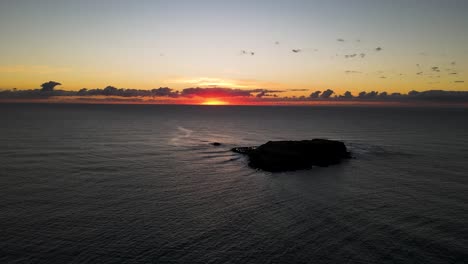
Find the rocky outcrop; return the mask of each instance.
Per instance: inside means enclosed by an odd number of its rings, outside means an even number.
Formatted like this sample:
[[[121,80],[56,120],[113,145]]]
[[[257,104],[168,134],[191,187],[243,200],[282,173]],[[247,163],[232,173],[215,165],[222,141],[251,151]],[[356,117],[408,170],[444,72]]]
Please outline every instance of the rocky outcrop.
[[[267,171],[274,172],[308,169],[314,166],[320,166],[322,167],[336,164],[345,159],[350,158],[350,154],[343,142],[323,139],[312,139],[314,140],[291,141],[270,141],[258,147],[243,147],[233,148],[232,151],[249,156],[249,166]]]

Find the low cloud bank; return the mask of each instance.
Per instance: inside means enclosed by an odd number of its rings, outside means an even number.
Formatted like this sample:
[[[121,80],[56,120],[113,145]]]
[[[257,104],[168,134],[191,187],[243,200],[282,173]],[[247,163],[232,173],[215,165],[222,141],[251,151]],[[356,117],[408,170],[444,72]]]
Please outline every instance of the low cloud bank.
[[[104,88],[88,89],[84,88],[78,91],[70,91],[55,89],[62,84],[52,81],[41,84],[41,88],[26,90],[21,90],[13,89],[0,91],[0,99],[41,99],[65,97],[91,98],[102,97],[114,100],[117,98],[151,98],[155,100],[167,98],[190,98],[197,97],[208,98],[212,97],[233,98],[245,98],[248,103],[249,100],[259,102],[287,102],[326,101],[337,102],[341,101],[350,102],[413,102],[468,103],[468,91],[448,91],[442,90],[412,91],[406,94],[371,91],[370,92],[364,91],[358,93],[354,93],[347,91],[342,94],[338,94],[330,89],[322,91],[315,91],[307,96],[293,97],[281,97],[277,94],[288,92],[284,90],[254,89],[247,90],[243,89],[221,88],[202,88],[198,87],[192,88],[186,88],[181,91],[177,91],[167,87],[162,87],[149,90],[117,88],[112,86]],[[302,88],[297,91],[305,91]]]

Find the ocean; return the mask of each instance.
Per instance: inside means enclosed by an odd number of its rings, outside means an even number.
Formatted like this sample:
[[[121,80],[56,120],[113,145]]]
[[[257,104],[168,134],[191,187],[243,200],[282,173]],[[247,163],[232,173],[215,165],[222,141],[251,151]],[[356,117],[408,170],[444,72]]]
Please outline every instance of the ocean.
[[[468,108],[347,107],[330,106],[310,107],[124,105],[35,104],[0,104],[0,263],[468,263]],[[283,173],[269,173],[248,168],[246,157],[230,151],[231,147],[260,145],[270,140],[294,140],[324,138],[345,141],[354,158],[335,166]],[[211,146],[211,142],[221,142],[221,146]]]

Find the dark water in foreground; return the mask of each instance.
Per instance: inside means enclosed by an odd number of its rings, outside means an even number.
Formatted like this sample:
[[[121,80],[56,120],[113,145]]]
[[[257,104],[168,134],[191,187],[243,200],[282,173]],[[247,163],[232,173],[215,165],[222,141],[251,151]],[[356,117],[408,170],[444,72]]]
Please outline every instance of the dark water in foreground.
[[[388,108],[150,106],[97,105],[0,105],[0,263],[468,263],[468,109]],[[271,174],[250,169],[243,157],[229,151],[230,147],[257,145],[269,140],[292,139],[310,139],[317,137],[344,140],[356,158],[336,166],[288,173]],[[223,146],[215,147],[208,144],[214,141],[223,142]]]

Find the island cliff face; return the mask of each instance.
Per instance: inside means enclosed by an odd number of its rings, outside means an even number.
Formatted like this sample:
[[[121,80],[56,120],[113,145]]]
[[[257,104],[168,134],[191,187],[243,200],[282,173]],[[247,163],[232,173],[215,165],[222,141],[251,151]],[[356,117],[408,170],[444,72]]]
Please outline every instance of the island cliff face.
[[[270,141],[258,147],[241,147],[231,149],[237,153],[246,154],[249,158],[249,166],[253,168],[261,169],[266,171],[273,172],[289,171],[293,170],[308,169],[314,166],[319,166],[323,167],[339,163],[341,160],[350,158],[350,154],[343,142],[323,139],[312,139],[314,140],[291,141]]]

